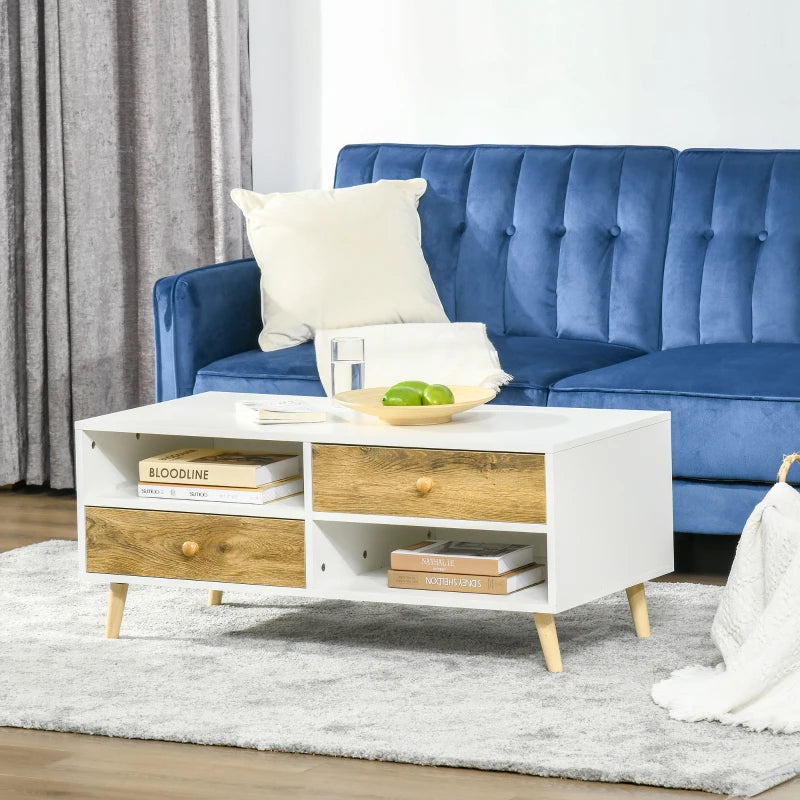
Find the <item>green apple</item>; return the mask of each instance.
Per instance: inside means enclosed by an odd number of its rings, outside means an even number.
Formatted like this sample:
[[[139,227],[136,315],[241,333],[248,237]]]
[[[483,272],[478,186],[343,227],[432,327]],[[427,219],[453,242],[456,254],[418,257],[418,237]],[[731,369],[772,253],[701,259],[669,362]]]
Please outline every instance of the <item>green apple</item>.
[[[429,384],[425,382],[421,381],[413,380],[406,380],[408,381],[403,381],[396,384],[391,388],[400,387],[406,387],[411,388],[417,391],[422,394]]]
[[[383,406],[420,406],[423,402],[421,393],[416,389],[406,386],[395,385],[387,390],[383,397],[382,402]]]
[[[422,405],[445,405],[454,403],[454,396],[452,392],[447,386],[439,384],[430,384],[422,391]]]

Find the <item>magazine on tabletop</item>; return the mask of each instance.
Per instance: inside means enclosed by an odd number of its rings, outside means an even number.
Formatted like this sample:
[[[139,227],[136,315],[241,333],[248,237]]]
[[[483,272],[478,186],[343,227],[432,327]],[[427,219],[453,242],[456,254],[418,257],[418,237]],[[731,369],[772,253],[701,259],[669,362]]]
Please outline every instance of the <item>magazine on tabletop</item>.
[[[300,456],[290,454],[246,452],[212,449],[184,448],[144,459],[139,462],[139,480],[148,483],[172,483],[223,487],[256,488],[271,482],[295,476],[301,473]]]
[[[489,576],[470,574],[436,573],[389,569],[388,574],[388,587],[395,588],[415,589],[505,595],[544,581],[546,577],[545,567],[541,564],[532,564],[511,571],[499,576]]]
[[[243,420],[260,424],[303,422],[324,422],[327,418],[327,413],[313,407],[310,403],[300,399],[287,397],[259,400],[235,401],[236,416]]]
[[[487,576],[497,576],[519,567],[528,565],[535,561],[533,547],[529,545],[521,545],[501,543],[466,542],[439,540],[425,540],[391,552],[391,568],[395,570],[414,570],[428,572],[456,573]]]
[[[216,486],[201,486],[184,484],[139,482],[138,487],[138,496],[143,497],[188,500],[198,500],[253,504],[263,504],[303,492],[303,476],[294,476],[254,488],[243,488]]]

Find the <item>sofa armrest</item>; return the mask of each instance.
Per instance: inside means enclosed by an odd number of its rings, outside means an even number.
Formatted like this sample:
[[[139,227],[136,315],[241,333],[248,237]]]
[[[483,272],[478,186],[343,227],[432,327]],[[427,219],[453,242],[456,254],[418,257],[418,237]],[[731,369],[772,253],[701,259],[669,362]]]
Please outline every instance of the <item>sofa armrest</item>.
[[[153,294],[155,324],[156,398],[158,402],[192,394],[196,375],[199,369],[219,359],[258,347],[258,336],[262,326],[260,310],[260,271],[254,259],[243,259],[204,267],[160,279],[155,283]]]

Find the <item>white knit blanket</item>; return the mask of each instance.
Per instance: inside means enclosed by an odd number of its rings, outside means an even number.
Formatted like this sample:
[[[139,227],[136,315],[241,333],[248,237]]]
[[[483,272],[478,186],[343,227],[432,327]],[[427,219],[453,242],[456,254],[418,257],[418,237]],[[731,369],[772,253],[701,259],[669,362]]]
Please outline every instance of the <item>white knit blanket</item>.
[[[656,703],[668,709],[672,718],[686,721],[709,720],[761,730],[786,733],[800,731],[800,494],[788,484],[778,482],[767,494],[748,519],[741,537],[730,576],[712,625],[712,639],[722,654],[723,662],[714,667],[692,666],[679,670],[652,688],[652,696]]]
[[[430,383],[488,387],[497,390],[513,378],[502,370],[496,350],[488,339],[485,326],[481,323],[402,323],[396,324],[363,326],[340,329],[317,330],[315,334],[316,360],[320,378],[327,395],[331,395],[330,339],[336,337],[359,337],[364,339],[365,362],[363,388],[390,386],[403,380],[418,380]]]

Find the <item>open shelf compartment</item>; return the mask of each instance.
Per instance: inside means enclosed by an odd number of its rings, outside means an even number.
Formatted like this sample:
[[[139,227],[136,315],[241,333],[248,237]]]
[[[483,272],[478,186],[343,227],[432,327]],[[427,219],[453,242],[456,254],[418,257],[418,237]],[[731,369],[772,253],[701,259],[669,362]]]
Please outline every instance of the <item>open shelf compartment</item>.
[[[359,522],[342,522],[316,519],[307,524],[307,579],[309,588],[314,595],[366,601],[449,607],[459,607],[538,612],[549,611],[548,585],[547,581],[507,595],[391,588],[386,584],[391,550],[425,539],[442,539],[533,544],[535,561],[546,562],[546,534],[538,532],[516,532],[451,528],[427,528]]]
[[[236,516],[255,516],[291,519],[305,519],[304,495],[300,494],[263,504],[236,503],[158,498],[139,498],[138,493],[138,465],[140,460],[162,453],[186,447],[284,453],[302,456],[302,444],[295,442],[279,442],[258,440],[228,439],[99,431],[78,431],[79,468],[83,473],[83,479],[77,485],[91,487],[79,497],[83,505],[92,506],[218,514]]]

